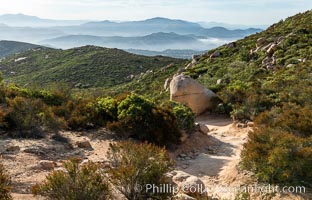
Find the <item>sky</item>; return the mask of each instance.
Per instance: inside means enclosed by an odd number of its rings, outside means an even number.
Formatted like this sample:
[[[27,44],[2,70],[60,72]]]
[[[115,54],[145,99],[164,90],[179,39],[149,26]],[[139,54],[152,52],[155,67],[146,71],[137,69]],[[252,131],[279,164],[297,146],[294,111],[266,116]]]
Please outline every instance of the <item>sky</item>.
[[[140,20],[155,17],[165,17],[175,19],[180,19],[197,22],[209,22],[214,21],[235,24],[271,24],[294,14],[312,9],[312,0],[0,0],[0,14],[15,14],[19,13],[51,19],[76,19],[99,20],[110,20],[119,21]]]

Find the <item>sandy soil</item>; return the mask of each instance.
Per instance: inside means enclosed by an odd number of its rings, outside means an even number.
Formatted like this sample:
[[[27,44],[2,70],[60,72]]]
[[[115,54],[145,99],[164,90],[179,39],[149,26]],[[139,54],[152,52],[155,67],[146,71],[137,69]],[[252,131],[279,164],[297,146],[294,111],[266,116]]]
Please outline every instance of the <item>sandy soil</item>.
[[[237,128],[230,118],[221,116],[207,114],[197,118],[196,121],[207,126],[210,131],[206,134],[199,132],[192,133],[183,143],[173,150],[169,152],[172,158],[176,160],[176,169],[200,178],[209,190],[209,196],[218,199],[234,199],[236,193],[232,192],[225,192],[219,187],[232,187],[255,183],[255,180],[251,174],[237,169],[240,161],[240,153],[242,149],[242,145],[247,141],[248,132],[253,129],[249,127],[245,128]],[[41,198],[31,196],[31,187],[45,179],[45,176],[51,171],[43,170],[39,163],[40,160],[48,160],[53,161],[57,164],[57,168],[61,166],[63,161],[73,157],[78,157],[85,161],[106,162],[106,153],[109,147],[109,143],[115,141],[114,135],[104,129],[103,130],[84,132],[64,132],[60,134],[69,140],[69,144],[57,141],[49,137],[39,140],[10,139],[0,134],[0,159],[8,171],[12,178],[14,199],[26,200],[39,199]],[[92,146],[92,149],[77,148],[76,141],[89,140]],[[296,196],[285,195],[274,199],[308,199],[311,197],[303,198]],[[17,146],[19,150],[7,152],[7,148]],[[255,197],[251,199],[266,199],[268,198]]]
[[[56,162],[57,167],[61,167],[63,161],[73,157],[77,157],[85,161],[89,160],[95,162],[105,162],[105,158],[110,142],[114,141],[114,137],[104,129],[101,130],[81,133],[69,132],[60,133],[61,135],[69,139],[69,144],[56,141],[48,137],[44,139],[37,140],[15,139],[0,138],[0,149],[1,161],[11,176],[13,187],[13,194],[14,199],[39,199],[41,198],[36,198],[31,195],[31,187],[45,179],[46,175],[51,171],[43,170],[39,163],[40,160],[47,160]],[[82,141],[87,139],[91,144],[93,149],[85,149],[79,148],[75,145],[77,141]],[[13,146],[21,147],[19,151],[9,152],[6,149]]]

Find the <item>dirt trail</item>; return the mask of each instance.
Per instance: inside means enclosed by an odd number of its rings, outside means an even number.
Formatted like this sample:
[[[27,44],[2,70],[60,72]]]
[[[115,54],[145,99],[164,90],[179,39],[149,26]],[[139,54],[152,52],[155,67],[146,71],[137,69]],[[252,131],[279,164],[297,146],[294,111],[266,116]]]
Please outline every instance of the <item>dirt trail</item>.
[[[175,159],[177,164],[175,169],[200,178],[209,190],[209,196],[219,199],[235,199],[235,192],[224,192],[224,187],[235,187],[255,182],[251,175],[247,172],[239,171],[237,168],[240,161],[240,154],[243,145],[247,140],[248,132],[253,128],[238,128],[229,117],[219,116],[209,114],[197,117],[196,122],[206,125],[209,129],[209,132],[204,134],[199,131],[193,133],[180,145],[175,150],[169,151],[170,156]],[[39,140],[11,139],[0,135],[0,158],[12,178],[13,184],[13,198],[19,200],[38,200],[43,199],[31,196],[31,186],[42,181],[50,171],[41,169],[38,161],[43,160],[48,160],[56,162],[57,168],[61,166],[63,161],[73,156],[78,157],[85,161],[89,160],[95,162],[105,162],[109,143],[116,140],[111,133],[104,129],[102,130],[80,133],[82,132],[65,132],[61,134],[68,139],[69,143],[60,142],[54,140],[49,137]],[[77,148],[76,141],[89,140],[92,146],[92,149]],[[18,151],[7,152],[8,147],[19,147]],[[284,197],[276,199],[288,199]],[[290,199],[302,199],[292,197]],[[263,199],[261,198],[252,198],[255,199]]]
[[[215,190],[216,186],[227,185],[238,185],[242,182],[246,182],[246,178],[244,175],[240,175],[237,169],[237,166],[240,160],[240,154],[244,143],[246,142],[248,133],[252,128],[237,128],[233,122],[229,117],[208,114],[200,116],[196,120],[196,122],[206,125],[209,129],[209,133],[205,134],[198,132],[193,133],[188,140],[183,143],[175,153],[177,160],[178,170],[182,171],[200,178],[211,191],[211,195],[219,197],[233,199],[233,194],[226,195],[224,194],[220,194],[219,191]],[[181,154],[190,155],[185,158],[187,159],[181,158]]]

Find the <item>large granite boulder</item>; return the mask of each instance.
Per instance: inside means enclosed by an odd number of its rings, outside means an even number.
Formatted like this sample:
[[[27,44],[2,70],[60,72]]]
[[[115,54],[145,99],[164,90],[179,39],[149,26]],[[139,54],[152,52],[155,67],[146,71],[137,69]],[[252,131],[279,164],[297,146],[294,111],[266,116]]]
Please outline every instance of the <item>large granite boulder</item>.
[[[188,76],[182,75],[178,75],[173,78],[170,84],[170,99],[173,101],[184,103],[188,105],[196,115],[198,115],[206,111],[206,110],[210,110],[215,108],[217,104],[217,99],[218,99],[215,93],[208,89],[203,86],[195,80]]]

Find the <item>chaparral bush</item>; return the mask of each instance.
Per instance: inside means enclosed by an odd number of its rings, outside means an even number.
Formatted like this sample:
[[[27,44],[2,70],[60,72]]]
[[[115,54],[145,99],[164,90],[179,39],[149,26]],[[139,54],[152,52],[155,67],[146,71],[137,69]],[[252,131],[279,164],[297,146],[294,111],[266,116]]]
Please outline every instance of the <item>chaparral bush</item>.
[[[90,162],[84,165],[79,165],[79,161],[77,159],[73,159],[65,162],[64,165],[65,171],[54,171],[46,177],[46,180],[42,183],[38,185],[33,186],[32,190],[33,194],[45,196],[49,199],[62,200],[102,200],[109,199],[110,193],[110,187],[105,177],[101,171],[101,168],[97,164]]]
[[[110,181],[116,188],[119,191],[129,200],[154,199],[166,199],[172,195],[171,193],[158,193],[148,189],[146,184],[153,184],[156,186],[160,186],[164,184],[168,184],[165,174],[172,170],[173,164],[169,158],[165,149],[163,149],[154,145],[145,143],[137,144],[130,142],[121,142],[116,144],[111,144],[108,154],[108,158],[111,164],[111,168],[109,171]]]

